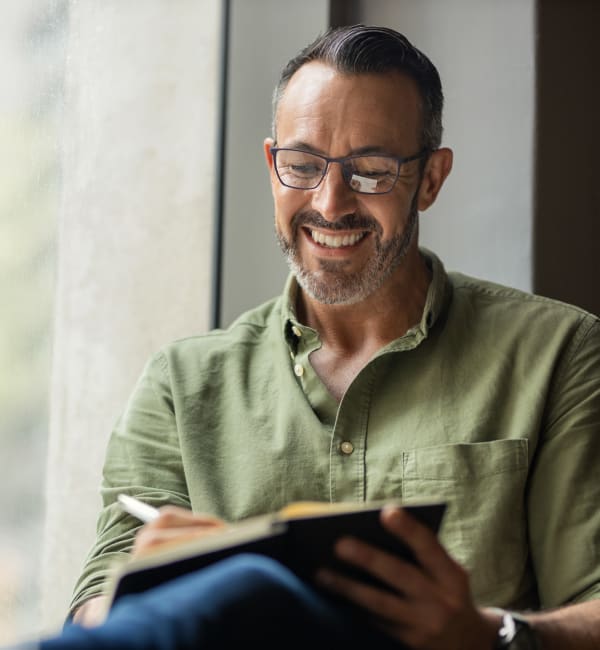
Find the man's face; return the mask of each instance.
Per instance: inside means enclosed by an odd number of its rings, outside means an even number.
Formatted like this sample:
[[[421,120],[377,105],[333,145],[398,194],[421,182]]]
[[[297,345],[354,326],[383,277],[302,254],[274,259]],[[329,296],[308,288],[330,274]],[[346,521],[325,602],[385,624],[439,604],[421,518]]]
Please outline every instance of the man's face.
[[[273,143],[269,138],[265,143],[265,151],[270,169],[275,208],[275,223],[278,239],[290,266],[304,290],[319,302],[334,304],[355,303],[369,296],[397,273],[408,250],[416,244],[417,216],[417,193],[420,177],[418,160],[405,164],[393,190],[384,195],[367,195],[352,191],[344,181],[340,164],[332,163],[319,187],[311,190],[292,189],[281,184],[275,173],[269,148]],[[331,157],[338,157],[361,153],[383,153],[406,157],[418,153],[421,124],[419,92],[414,82],[401,74],[371,75],[345,75],[322,63],[312,62],[299,69],[291,79],[280,102],[276,118],[277,146],[302,149]]]

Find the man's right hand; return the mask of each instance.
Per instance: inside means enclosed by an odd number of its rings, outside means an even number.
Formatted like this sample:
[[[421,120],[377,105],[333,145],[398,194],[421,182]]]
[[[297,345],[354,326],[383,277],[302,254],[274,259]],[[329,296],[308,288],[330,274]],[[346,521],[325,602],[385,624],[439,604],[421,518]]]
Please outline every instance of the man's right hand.
[[[137,533],[132,553],[132,558],[139,558],[171,546],[180,544],[221,531],[227,524],[222,520],[214,516],[202,514],[195,514],[189,510],[175,506],[167,506],[160,508],[158,517],[153,521],[143,526]]]
[[[140,528],[136,536],[131,556],[135,558],[143,557],[169,547],[191,541],[195,539],[221,531],[227,524],[223,520],[209,515],[195,514],[189,510],[175,506],[165,506],[159,509],[159,516],[153,521]],[[102,622],[106,609],[106,596],[97,596],[91,598],[82,604],[75,612],[73,618],[74,622],[85,627],[92,627]]]

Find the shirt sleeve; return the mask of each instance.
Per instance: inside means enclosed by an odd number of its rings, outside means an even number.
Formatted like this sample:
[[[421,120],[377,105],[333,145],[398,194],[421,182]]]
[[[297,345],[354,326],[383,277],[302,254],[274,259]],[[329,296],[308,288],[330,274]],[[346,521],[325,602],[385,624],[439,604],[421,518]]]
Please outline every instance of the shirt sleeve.
[[[583,317],[575,333],[558,360],[548,397],[542,430],[533,464],[528,494],[529,529],[532,560],[537,579],[541,607],[546,608],[600,597],[600,320],[588,315]]]
[[[135,535],[141,524],[138,520],[122,511],[117,501],[118,494],[124,492],[155,506],[171,504],[189,508],[190,504],[183,466],[167,359],[160,352],[149,361],[136,386],[123,414],[117,423],[109,441],[103,472],[102,493],[103,506],[98,519],[96,540],[85,562],[81,576],[76,584],[70,610],[74,611],[87,599],[102,594],[112,567],[127,558],[132,547]]]

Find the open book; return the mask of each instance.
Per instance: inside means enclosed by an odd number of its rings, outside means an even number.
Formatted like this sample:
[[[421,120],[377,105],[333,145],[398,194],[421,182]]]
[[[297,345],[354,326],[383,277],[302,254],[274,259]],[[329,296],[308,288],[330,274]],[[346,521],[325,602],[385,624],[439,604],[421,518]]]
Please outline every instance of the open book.
[[[387,502],[354,504],[344,503],[295,502],[274,514],[246,519],[197,540],[159,550],[149,555],[130,561],[116,570],[113,580],[110,600],[111,604],[124,595],[142,591],[235,554],[243,552],[259,553],[280,561],[301,577],[308,579],[320,566],[327,566],[372,583],[375,579],[334,558],[333,545],[342,535],[351,535],[414,562],[411,552],[403,543],[384,529],[380,522],[380,511]],[[442,503],[401,504],[410,514],[437,533],[446,506]]]

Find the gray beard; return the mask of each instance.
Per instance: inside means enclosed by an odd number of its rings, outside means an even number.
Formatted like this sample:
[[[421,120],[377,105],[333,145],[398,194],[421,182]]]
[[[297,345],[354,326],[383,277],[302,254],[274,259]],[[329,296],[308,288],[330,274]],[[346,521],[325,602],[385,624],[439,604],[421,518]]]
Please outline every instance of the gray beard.
[[[418,211],[413,201],[405,229],[386,243],[382,242],[380,225],[370,216],[350,214],[334,223],[326,222],[317,212],[307,212],[296,214],[292,220],[293,241],[289,241],[277,231],[278,243],[284,254],[288,265],[299,285],[311,298],[323,304],[340,305],[355,304],[365,299],[379,289],[403,261],[416,234],[418,223]],[[345,263],[337,260],[320,260],[320,270],[310,271],[302,267],[296,244],[300,227],[312,226],[332,230],[359,229],[371,231],[375,241],[375,253],[368,261],[365,267],[358,272],[351,273],[344,270]]]

